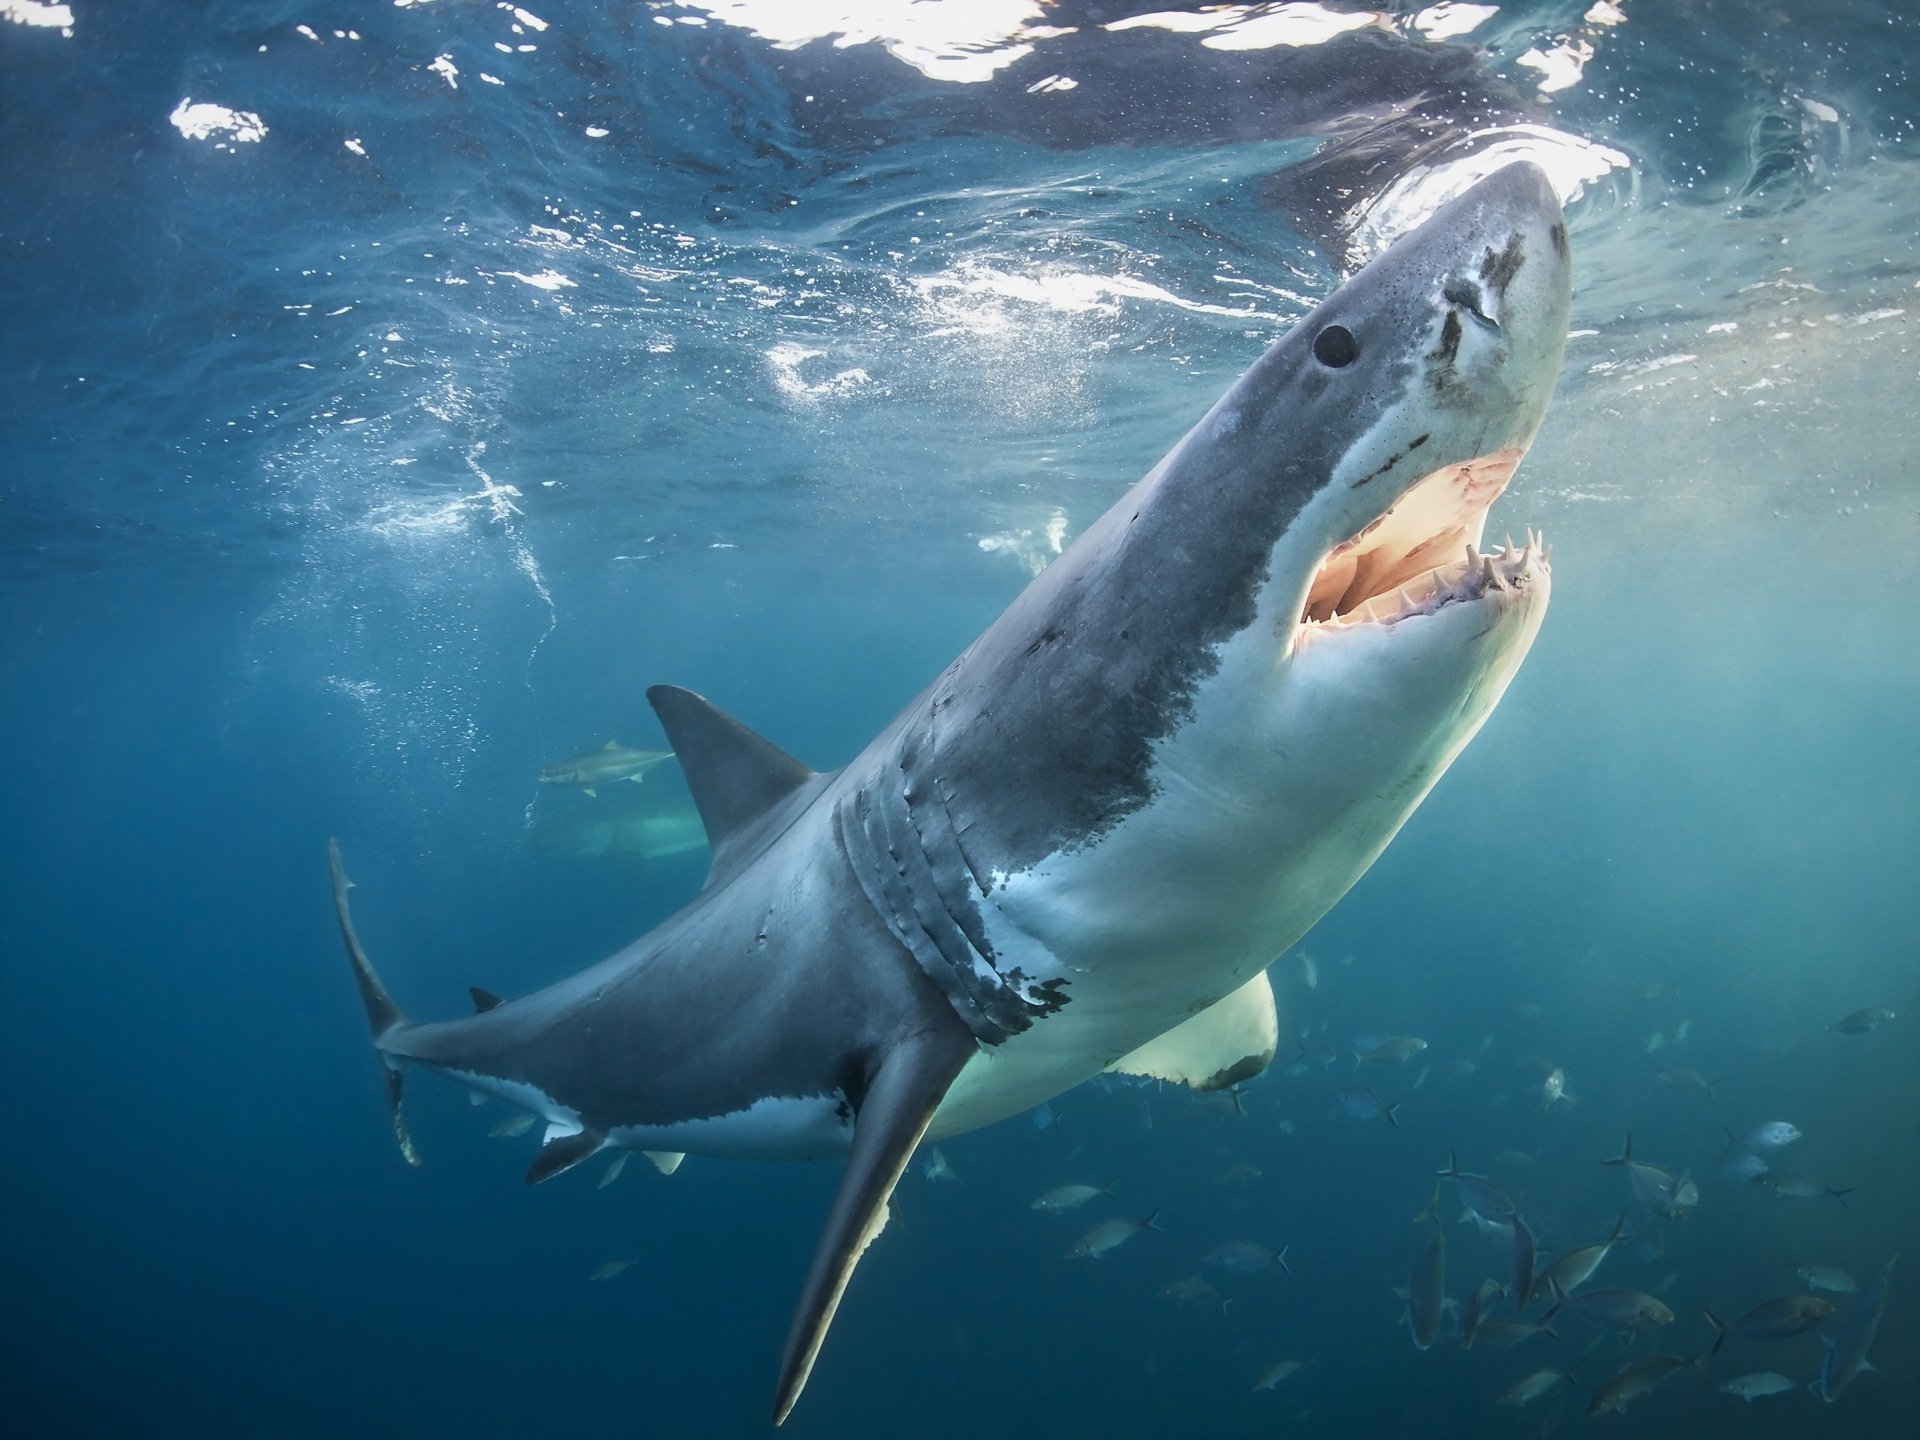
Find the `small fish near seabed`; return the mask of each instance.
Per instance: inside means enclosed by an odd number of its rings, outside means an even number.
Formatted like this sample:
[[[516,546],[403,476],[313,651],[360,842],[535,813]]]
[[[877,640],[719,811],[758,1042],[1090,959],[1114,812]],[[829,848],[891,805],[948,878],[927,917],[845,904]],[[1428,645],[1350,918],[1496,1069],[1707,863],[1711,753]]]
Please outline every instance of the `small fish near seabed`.
[[[1870,1033],[1886,1022],[1896,1018],[1894,1011],[1883,1007],[1868,1007],[1853,1012],[1826,1027],[1830,1032],[1844,1034],[1863,1034]]]
[[[597,795],[597,787],[622,781],[640,784],[648,771],[674,757],[672,751],[627,748],[610,739],[602,748],[556,762],[542,769],[537,777],[541,783],[579,788],[591,797]]]
[[[1110,1220],[1095,1225],[1078,1239],[1065,1253],[1065,1259],[1088,1259],[1101,1257],[1116,1249],[1144,1231],[1162,1232],[1163,1227],[1158,1224],[1159,1212],[1158,1211],[1138,1221],[1124,1219]]]

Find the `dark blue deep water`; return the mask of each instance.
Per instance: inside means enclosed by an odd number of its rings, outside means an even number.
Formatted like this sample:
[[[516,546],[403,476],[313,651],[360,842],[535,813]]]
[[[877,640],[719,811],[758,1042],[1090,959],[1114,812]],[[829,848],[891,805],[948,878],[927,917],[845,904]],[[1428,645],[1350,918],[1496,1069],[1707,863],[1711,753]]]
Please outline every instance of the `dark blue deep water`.
[[[0,1229],[0,1353],[11,1435],[761,1435],[781,1342],[837,1167],[710,1161],[521,1185],[537,1136],[491,1137],[508,1112],[422,1075],[408,1092],[421,1169],[401,1163],[328,901],[324,840],[342,838],[367,946],[414,1015],[460,1014],[470,983],[517,995],[612,953],[694,893],[702,853],[643,855],[592,821],[687,806],[674,773],[594,799],[535,782],[542,765],[605,742],[660,746],[645,687],[691,686],[817,767],[844,762],[1205,409],[1272,337],[1492,155],[1542,159],[1565,194],[1575,253],[1574,331],[1554,411],[1491,529],[1543,526],[1556,547],[1553,613],[1507,700],[1367,877],[1274,971],[1284,1043],[1235,1112],[1173,1088],[1116,1081],[939,1147],[947,1178],[915,1160],[787,1431],[799,1437],[1699,1435],[1903,1435],[1920,1409],[1920,262],[1920,19],[1906,0],[1322,5],[977,4],[430,0],[0,0],[0,1093],[13,1120]],[[1511,1351],[1410,1343],[1400,1299],[1447,1152],[1502,1184],[1549,1247],[1633,1231],[1593,1282],[1656,1292],[1677,1318],[1631,1350],[1571,1314]],[[1736,1338],[1617,1417],[1585,1418],[1597,1386],[1635,1355],[1704,1353],[1712,1327],[1834,1265],[1866,1283],[1900,1250],[1869,1371],[1829,1406],[1802,1390],[1742,1403],[1716,1387],[1758,1370],[1812,1380],[1822,1337]],[[1452,1186],[1440,1192],[1450,1296],[1507,1274],[1510,1242],[1465,1223]],[[1403,1065],[1364,1067],[1399,1126],[1344,1113],[1355,1044],[1402,1034],[1428,1043]],[[1727,1173],[1728,1134],[1777,1119],[1805,1133],[1766,1161],[1799,1197]],[[1636,1157],[1697,1185],[1697,1204],[1646,1204],[1609,1158],[1631,1130]],[[1162,1227],[1093,1262],[1061,1257],[1094,1220],[1159,1211]],[[1291,1274],[1210,1269],[1200,1258],[1228,1239],[1289,1246]],[[1546,1365],[1580,1382],[1518,1411],[1496,1397]],[[1065,1217],[1030,1208],[1049,1186],[1119,1182]],[[1863,1006],[1895,1012],[1869,1034],[1827,1028]],[[1181,1304],[1161,1289],[1198,1273],[1220,1296]]]

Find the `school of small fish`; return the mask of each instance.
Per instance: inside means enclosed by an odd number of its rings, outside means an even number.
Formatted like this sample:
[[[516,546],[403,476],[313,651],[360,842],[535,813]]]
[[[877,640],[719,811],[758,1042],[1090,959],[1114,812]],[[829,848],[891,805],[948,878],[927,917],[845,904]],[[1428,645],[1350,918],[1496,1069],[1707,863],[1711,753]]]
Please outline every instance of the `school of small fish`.
[[[1839,1266],[1810,1261],[1754,1271],[1751,1289],[1678,1314],[1666,1298],[1682,1276],[1666,1262],[1668,1242],[1704,1208],[1757,1204],[1751,1197],[1829,1202],[1841,1216],[1854,1189],[1784,1167],[1787,1157],[1814,1143],[1797,1123],[1777,1118],[1719,1124],[1720,1105],[1738,1105],[1739,1078],[1668,1062],[1648,1072],[1649,1099],[1665,1090],[1723,1134],[1679,1166],[1637,1151],[1632,1132],[1621,1135],[1617,1153],[1553,1157],[1539,1148],[1497,1150],[1483,1172],[1455,1150],[1421,1182],[1430,1192],[1416,1219],[1404,1283],[1392,1286],[1408,1336],[1419,1351],[1476,1353],[1466,1364],[1487,1367],[1491,1404],[1546,1415],[1544,1434],[1570,1409],[1594,1419],[1657,1403],[1649,1398],[1668,1385],[1701,1384],[1743,1406],[1798,1391],[1831,1404],[1867,1369],[1895,1262],[1887,1258],[1867,1285]],[[1082,1174],[1039,1192],[1029,1208],[1056,1217],[1092,1205],[1124,1211],[1093,1222],[1062,1252],[1069,1261],[1102,1260],[1127,1247],[1142,1266],[1174,1267],[1152,1292],[1172,1306],[1228,1315],[1248,1286],[1286,1286],[1295,1274],[1296,1246],[1236,1200],[1244,1233],[1187,1235],[1209,1222],[1165,1223],[1159,1210],[1139,1218],[1131,1194],[1146,1184],[1123,1176],[1101,1184]],[[1335,1122],[1383,1119],[1410,1141],[1429,1081],[1442,1090],[1488,1076],[1498,1041],[1490,1034],[1466,1054],[1438,1056],[1406,1081],[1414,1061],[1439,1052],[1425,1037],[1374,1031],[1343,1045],[1324,1034],[1301,1034],[1272,1074],[1298,1082],[1339,1066],[1350,1079],[1328,1093]],[[1531,1216],[1523,1206],[1529,1171],[1570,1164],[1610,1201],[1609,1220],[1583,1235],[1558,1215]],[[1266,1360],[1248,1371],[1250,1390],[1298,1396],[1336,1366],[1296,1354]],[[1517,1064],[1536,1109],[1564,1117],[1579,1104],[1562,1063],[1535,1056]],[[1259,1114],[1260,1082],[1194,1098],[1189,1115],[1232,1120]],[[1501,1356],[1540,1337],[1561,1343],[1555,1363],[1503,1374]],[[1264,1176],[1261,1167],[1237,1158],[1213,1180],[1213,1193],[1236,1198]],[[1693,1037],[1694,1022],[1684,1019],[1651,1035],[1639,1051],[1666,1060]],[[1824,1028],[1836,1035],[1866,1035],[1895,1017],[1888,1009],[1859,1010]],[[1321,987],[1320,965],[1300,954],[1296,979],[1306,991]],[[1509,1019],[1523,1028],[1544,1019],[1542,1007],[1517,1004]],[[1634,993],[1639,1004],[1659,1005],[1669,992],[1656,984]],[[1056,1130],[1059,1116],[1050,1108],[1033,1117],[1037,1129]],[[1267,1118],[1274,1133],[1292,1136],[1294,1120]],[[1103,1076],[1102,1088],[1119,1091],[1134,1082]],[[1847,1231],[1835,1226],[1830,1243],[1843,1245]]]

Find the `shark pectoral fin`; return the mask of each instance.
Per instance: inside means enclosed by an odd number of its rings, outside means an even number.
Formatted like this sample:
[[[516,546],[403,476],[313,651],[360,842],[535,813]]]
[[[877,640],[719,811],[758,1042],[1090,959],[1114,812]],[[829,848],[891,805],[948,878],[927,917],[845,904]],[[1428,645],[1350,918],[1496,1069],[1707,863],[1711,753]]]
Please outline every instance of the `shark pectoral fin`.
[[[817,773],[693,692],[670,685],[657,685],[647,691],[701,817],[713,855],[708,883],[730,869],[736,857],[730,843]]]
[[[784,1349],[773,1417],[776,1425],[783,1423],[805,1385],[851,1274],[866,1248],[886,1224],[888,1200],[948,1088],[977,1049],[971,1033],[952,1013],[929,1017],[926,1028],[900,1042],[881,1062],[859,1107],[847,1164],[810,1266]]]
[[[645,1156],[662,1175],[672,1175],[680,1166],[686,1157],[684,1152],[673,1152],[648,1150],[642,1152]]]
[[[1108,1066],[1109,1071],[1156,1078],[1206,1090],[1224,1089],[1261,1073],[1273,1059],[1278,1041],[1277,1013],[1271,987],[1263,970],[1240,988]]]
[[[582,790],[588,797],[597,798],[597,790],[592,787],[588,787],[582,786]]]
[[[402,1104],[402,1073],[399,1069],[390,1067],[386,1070],[387,1094],[391,1121],[396,1141],[405,1161],[411,1166],[418,1167],[421,1163],[420,1157],[411,1139]]]
[[[530,1185],[539,1184],[589,1159],[605,1145],[605,1136],[593,1130],[581,1130],[556,1136],[550,1126],[549,1136],[531,1164],[525,1176],[525,1182]]]

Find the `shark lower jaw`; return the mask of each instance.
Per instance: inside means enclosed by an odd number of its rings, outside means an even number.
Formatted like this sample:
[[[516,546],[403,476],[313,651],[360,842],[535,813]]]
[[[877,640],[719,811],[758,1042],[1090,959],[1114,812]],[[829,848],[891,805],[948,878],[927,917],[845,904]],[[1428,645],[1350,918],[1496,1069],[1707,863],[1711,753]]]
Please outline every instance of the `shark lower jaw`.
[[[1458,606],[1499,606],[1502,613],[1544,602],[1550,576],[1550,548],[1529,530],[1522,546],[1508,539],[1500,550],[1480,551],[1488,508],[1505,489],[1524,451],[1514,447],[1432,471],[1411,486],[1388,511],[1327,551],[1319,561],[1301,606],[1289,649],[1335,642],[1346,633],[1385,630],[1431,617]]]

